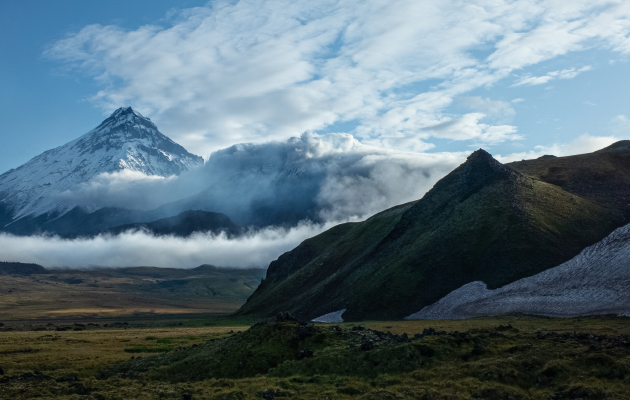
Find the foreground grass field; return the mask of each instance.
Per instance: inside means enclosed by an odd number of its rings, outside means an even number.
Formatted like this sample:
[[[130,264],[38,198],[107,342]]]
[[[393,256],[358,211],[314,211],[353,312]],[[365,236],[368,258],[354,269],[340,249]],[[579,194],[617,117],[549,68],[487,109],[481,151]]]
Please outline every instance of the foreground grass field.
[[[5,399],[262,399],[285,398],[308,399],[494,399],[518,400],[533,399],[630,399],[630,318],[594,318],[552,319],[516,316],[458,321],[419,321],[367,322],[359,324],[308,325],[273,321],[248,327],[241,324],[231,325],[229,320],[207,322],[208,326],[199,321],[146,328],[117,324],[76,326],[70,330],[37,326],[35,331],[4,327],[0,332],[0,398]]]

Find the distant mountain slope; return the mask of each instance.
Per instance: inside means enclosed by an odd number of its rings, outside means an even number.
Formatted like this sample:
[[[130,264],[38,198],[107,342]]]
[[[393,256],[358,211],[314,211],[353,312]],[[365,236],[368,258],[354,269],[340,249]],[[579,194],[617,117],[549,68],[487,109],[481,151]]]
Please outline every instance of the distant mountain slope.
[[[384,211],[361,223],[334,228],[305,242],[270,265],[266,279],[240,310],[240,314],[271,315],[284,309],[308,319],[345,309],[344,320],[402,318],[436,301],[466,283],[482,280],[492,288],[500,287],[521,278],[533,275],[569,260],[586,247],[597,242],[628,220],[628,214],[622,210],[609,208],[566,191],[559,187],[527,176],[498,162],[482,149],[472,154],[467,161],[437,183],[421,200]],[[316,251],[304,251],[307,246],[315,247]]]
[[[304,220],[323,222],[319,214],[320,210],[317,204],[320,184],[327,174],[325,169],[328,163],[324,160],[306,156],[309,149],[301,139],[291,145],[264,144],[260,145],[249,143],[239,144],[214,152],[205,164],[207,187],[198,193],[182,199],[162,205],[153,212],[162,216],[175,215],[187,210],[200,210],[225,213],[240,225],[267,226],[293,226]],[[289,152],[285,147],[291,148]]]
[[[36,264],[29,263],[11,262],[0,262],[0,275],[21,275],[42,274],[49,273],[43,266]]]
[[[587,248],[574,258],[561,265],[527,278],[521,279],[495,290],[488,290],[483,282],[476,281],[465,285],[449,294],[435,303],[406,318],[411,319],[454,319],[496,315],[515,312],[556,317],[571,317],[583,315],[593,315],[614,314],[630,316],[630,224],[618,229],[603,240]]]
[[[49,234],[55,234],[62,237],[71,238],[95,235],[111,227],[138,221],[151,221],[152,219],[145,212],[118,208],[107,207],[91,212],[80,207],[76,207],[64,213],[56,212],[43,214],[36,217],[25,217],[14,221],[9,217],[10,223],[2,227],[0,231],[18,235]]]
[[[513,169],[539,180],[556,185],[567,191],[606,206],[630,212],[630,140],[624,140],[592,153],[563,157],[544,156],[538,159],[521,161],[508,164]]]
[[[4,230],[23,234],[40,230],[51,230],[43,225],[58,218],[76,206],[61,199],[60,194],[90,180],[100,174],[125,170],[140,172],[146,175],[165,176],[175,175],[202,164],[204,159],[188,152],[182,147],[158,131],[157,127],[147,118],[129,108],[120,108],[93,130],[77,139],[57,148],[45,152],[19,167],[0,175],[0,222]],[[76,210],[77,214],[87,214],[93,210]]]
[[[230,236],[236,236],[244,232],[244,228],[233,223],[230,218],[223,214],[196,210],[182,213],[176,216],[160,219],[152,222],[144,223],[135,223],[118,226],[109,229],[105,232],[115,235],[128,231],[138,230],[150,233],[159,236],[171,235],[185,237],[197,232],[209,232],[217,234],[223,232]]]
[[[254,290],[264,276],[265,270],[252,268],[248,269],[224,268],[206,265],[191,269],[146,267],[108,268],[92,270],[45,270],[37,275],[23,276],[0,275],[0,311],[3,321],[40,318],[55,319],[86,317],[92,319],[102,317],[134,316],[138,318],[169,314],[174,316],[215,313],[226,314],[236,311]]]

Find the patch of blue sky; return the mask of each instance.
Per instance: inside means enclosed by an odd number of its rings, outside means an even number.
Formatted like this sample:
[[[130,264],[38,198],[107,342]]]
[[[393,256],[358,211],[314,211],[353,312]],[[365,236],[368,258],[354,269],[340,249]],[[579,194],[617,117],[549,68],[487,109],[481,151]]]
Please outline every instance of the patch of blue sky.
[[[464,94],[444,110],[444,115],[453,117],[471,112],[482,112],[488,115],[479,122],[491,125],[506,124],[515,126],[523,139],[482,146],[492,152],[504,155],[533,148],[538,145],[550,145],[558,143],[568,143],[584,133],[593,136],[615,136],[621,139],[630,138],[630,132],[625,132],[615,129],[614,120],[618,115],[630,116],[630,82],[627,78],[628,74],[629,61],[624,57],[606,50],[595,50],[591,49],[562,56],[516,71],[511,75],[491,86],[481,87]],[[516,111],[512,116],[506,115],[499,116],[469,107],[460,98],[476,96],[494,101],[505,102]],[[590,69],[579,73],[574,78],[564,79],[554,76],[546,83],[534,85],[515,85],[524,77],[539,77],[546,76],[551,72],[583,68],[590,67]],[[461,142],[431,139],[431,143],[438,144],[433,151],[459,151],[471,146],[474,141]]]
[[[327,45],[322,47],[321,51],[314,53],[315,58],[311,61],[316,67],[320,68],[324,67],[327,62],[332,59],[339,57],[342,53],[342,49],[344,45],[344,34],[345,30],[341,30],[337,35],[334,41]],[[321,79],[322,75],[314,73],[309,81]]]
[[[27,1],[0,1],[0,8],[0,83],[0,134],[2,138],[0,149],[0,173],[18,166],[44,151],[56,147],[76,138],[96,126],[103,118],[103,112],[87,100],[102,88],[96,80],[82,74],[65,73],[58,63],[46,60],[42,55],[45,49],[56,41],[91,24],[109,25],[114,24],[125,29],[135,29],[140,25],[168,23],[164,16],[172,10],[204,5],[208,0],[155,0],[149,3],[141,1],[111,0],[104,2],[77,0],[31,0]],[[31,115],[26,116],[27,109]]]
[[[359,124],[359,120],[350,120],[348,121],[337,121],[334,123],[329,125],[322,129],[317,132],[318,134],[335,133],[352,133]]]
[[[514,93],[513,97],[526,100],[514,105],[516,112],[514,123],[525,138],[522,144],[543,145],[560,142],[567,142],[583,134],[602,136],[614,135],[612,121],[616,116],[630,113],[630,82],[627,78],[628,61],[608,62],[612,54],[606,51],[589,50],[580,54],[572,54],[563,58],[566,62],[563,66],[562,60],[554,60],[536,68],[542,74],[572,65],[578,68],[586,64],[593,68],[570,79],[554,79],[542,85],[508,87],[504,90]]]
[[[321,53],[322,57],[327,58],[334,58],[340,55],[343,46],[345,42],[344,41],[345,29],[339,32],[336,37],[334,41],[324,48],[325,50]]]
[[[445,81],[442,79],[426,79],[420,81],[414,82],[393,88],[387,91],[384,95],[391,95],[395,96],[397,100],[402,100],[402,101],[411,99],[420,94],[437,90],[439,90],[439,85]],[[383,113],[389,110],[382,110]]]
[[[467,53],[472,58],[477,60],[481,63],[485,62],[489,56],[495,52],[496,50],[494,43],[486,43],[474,48],[470,49]]]

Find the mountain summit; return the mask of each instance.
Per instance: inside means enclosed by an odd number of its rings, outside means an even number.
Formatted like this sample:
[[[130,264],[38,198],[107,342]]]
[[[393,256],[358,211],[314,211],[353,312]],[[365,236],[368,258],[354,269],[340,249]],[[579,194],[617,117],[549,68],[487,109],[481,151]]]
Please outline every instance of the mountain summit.
[[[0,175],[0,207],[14,220],[24,217],[53,213],[58,216],[70,210],[74,206],[59,200],[58,194],[90,180],[100,174],[117,172],[125,170],[140,172],[146,175],[163,176],[177,175],[184,171],[202,164],[203,158],[192,154],[160,132],[154,123],[129,107],[118,109],[94,129],[79,138],[59,147],[45,152],[19,167]]]

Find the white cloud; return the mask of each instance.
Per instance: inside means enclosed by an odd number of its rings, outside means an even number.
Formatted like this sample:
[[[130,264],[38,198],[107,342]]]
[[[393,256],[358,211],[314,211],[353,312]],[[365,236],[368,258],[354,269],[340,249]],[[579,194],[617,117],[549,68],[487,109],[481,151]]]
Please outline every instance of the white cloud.
[[[213,153],[204,166],[174,178],[151,179],[135,174],[121,173],[100,175],[96,179],[64,193],[58,197],[69,203],[94,209],[107,206],[115,206],[129,208],[130,204],[145,210],[192,195],[183,203],[170,204],[166,213],[172,215],[190,209],[198,209],[224,213],[237,223],[245,225],[255,224],[260,226],[294,224],[301,219],[323,222],[362,218],[395,205],[420,198],[439,179],[465,159],[465,153],[416,153],[380,148],[360,143],[352,135],[336,133],[322,135],[306,132],[300,137],[281,142],[272,142],[261,144],[239,144]],[[485,126],[479,137],[497,135],[496,128]]]
[[[571,79],[575,77],[582,72],[588,71],[592,69],[591,66],[585,66],[579,69],[573,68],[556,71],[552,71],[543,76],[524,76],[519,79],[516,83],[510,86],[530,86],[544,84],[554,79]]]
[[[549,145],[541,145],[535,146],[534,150],[530,151],[510,154],[505,156],[497,155],[496,158],[503,163],[514,161],[519,161],[523,159],[533,159],[545,155],[553,155],[560,157],[588,153],[604,148],[620,140],[625,139],[630,137],[630,132],[624,136],[592,136],[588,134],[584,134],[569,142],[563,143],[556,143]]]
[[[618,135],[622,135],[629,136],[630,134],[630,119],[624,115],[616,115],[611,122],[611,127],[613,132]]]
[[[478,122],[486,115],[479,113],[471,113],[463,115],[460,119],[449,120],[433,126],[426,128],[434,137],[455,140],[474,140],[480,143],[491,144],[502,142],[508,140],[519,140],[523,138],[515,132],[517,131],[516,126],[506,125],[492,126]]]
[[[523,77],[518,81],[514,84],[511,86],[521,86],[526,85],[528,86],[544,84],[552,80],[554,78],[553,77],[549,75],[544,75],[546,76],[529,76]]]
[[[64,239],[57,237],[38,236],[20,237],[7,234],[0,234],[0,259],[34,263],[49,267],[87,268],[100,267],[150,266],[178,268],[192,268],[204,264],[209,264],[226,267],[267,267],[269,263],[285,252],[295,248],[300,242],[334,226],[330,223],[325,225],[303,224],[290,229],[272,228],[262,230],[237,239],[229,239],[223,235],[196,234],[188,238],[170,237],[157,237],[140,232],[126,233],[114,237],[103,235],[90,239]]]
[[[50,196],[72,206],[79,205],[89,210],[96,210],[103,207],[120,207],[132,209],[149,209],[158,207],[170,198],[171,202],[177,199],[167,195],[173,191],[158,193],[154,192],[156,188],[163,187],[173,183],[179,177],[173,176],[166,178],[160,176],[148,175],[138,171],[124,170],[116,172],[99,174],[87,182],[79,184],[60,193],[54,193]],[[138,193],[145,193],[152,190],[154,196],[138,196]]]
[[[483,112],[486,116],[493,117],[498,120],[505,121],[509,121],[515,116],[516,112],[510,103],[505,101],[493,100],[479,96],[468,96],[458,99],[459,103],[475,111]],[[512,103],[519,102],[514,100],[513,99]],[[523,99],[515,99],[519,101]]]
[[[151,116],[169,136],[201,155],[237,142],[260,142],[283,139],[307,130],[319,130],[337,122],[354,121],[358,127],[350,132],[363,141],[415,151],[432,146],[418,131],[445,121],[447,117],[457,120],[467,117],[443,114],[454,98],[509,76],[514,71],[566,53],[592,47],[602,47],[621,52],[630,52],[630,7],[627,2],[611,1],[463,1],[420,2],[412,0],[328,1],[320,2],[277,0],[261,2],[245,0],[237,2],[217,1],[210,6],[191,9],[175,16],[167,28],[147,25],[131,31],[115,26],[91,25],[53,44],[45,55],[92,75],[102,83],[102,89],[92,99],[107,111],[126,103]],[[504,125],[482,129],[494,142],[513,137]],[[529,77],[530,82],[570,77],[580,70],[565,70],[543,77]],[[475,56],[476,49],[495,49],[488,57]],[[431,81],[431,87],[421,87]]]

